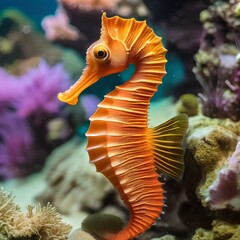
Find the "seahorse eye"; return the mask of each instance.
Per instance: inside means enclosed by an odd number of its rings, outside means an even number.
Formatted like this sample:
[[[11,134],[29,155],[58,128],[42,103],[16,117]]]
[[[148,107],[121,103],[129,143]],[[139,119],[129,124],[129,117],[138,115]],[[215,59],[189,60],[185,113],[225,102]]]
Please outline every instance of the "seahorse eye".
[[[104,61],[109,59],[109,49],[108,51],[107,47],[101,45],[97,45],[93,50],[94,57],[98,60]]]

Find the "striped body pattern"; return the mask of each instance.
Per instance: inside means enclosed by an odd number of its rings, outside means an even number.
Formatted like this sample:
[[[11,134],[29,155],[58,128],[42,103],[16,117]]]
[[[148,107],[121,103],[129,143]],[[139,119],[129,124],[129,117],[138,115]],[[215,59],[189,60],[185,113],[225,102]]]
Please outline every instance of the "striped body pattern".
[[[184,116],[184,127],[177,125],[182,119],[173,120],[155,130],[148,127],[148,110],[151,98],[156,91],[166,73],[165,68],[166,61],[165,56],[166,50],[161,43],[161,39],[155,35],[152,29],[148,27],[145,21],[137,21],[133,19],[124,19],[117,16],[108,19],[103,13],[101,39],[89,48],[87,54],[87,68],[83,74],[98,79],[105,75],[124,70],[131,63],[135,64],[136,68],[134,75],[125,83],[116,87],[113,91],[106,95],[96,111],[90,119],[90,127],[86,134],[88,141],[87,149],[91,163],[95,164],[97,171],[103,174],[113,185],[130,211],[130,219],[127,225],[119,233],[106,233],[104,239],[111,240],[125,240],[132,239],[147,230],[161,214],[163,205],[163,185],[158,179],[157,168],[178,179],[183,170],[182,157],[183,152],[181,145],[186,126],[186,120]],[[85,80],[86,76],[83,76],[72,88],[59,96],[60,100],[73,104],[77,101],[77,97],[90,83]],[[91,56],[92,55],[105,61],[99,60],[96,67]],[[101,68],[101,73],[96,73]],[[171,146],[177,142],[177,146]],[[90,66],[94,71],[89,70]],[[172,147],[172,151],[167,150]],[[159,132],[161,129],[161,137]]]

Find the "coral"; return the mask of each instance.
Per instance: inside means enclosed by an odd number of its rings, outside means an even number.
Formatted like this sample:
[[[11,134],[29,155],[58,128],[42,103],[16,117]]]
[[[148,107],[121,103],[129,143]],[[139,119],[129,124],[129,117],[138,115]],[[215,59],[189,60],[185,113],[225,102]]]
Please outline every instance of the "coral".
[[[51,135],[46,131],[48,125],[53,118],[60,117],[63,112],[60,108],[62,104],[57,99],[57,93],[67,87],[69,83],[69,76],[60,64],[52,67],[42,60],[37,67],[30,70],[26,73],[20,76],[15,76],[8,73],[3,69],[0,68],[0,84],[5,87],[0,88],[0,112],[1,116],[0,125],[0,152],[1,156],[0,163],[0,179],[6,179],[16,177],[22,177],[38,169],[42,166],[46,156],[51,149],[47,144],[51,143],[47,137]],[[65,134],[58,138],[52,139],[52,141],[69,138],[70,134],[67,123],[65,121]],[[37,151],[31,151],[36,145]]]
[[[72,232],[68,238],[68,240],[95,240],[95,238],[94,238],[88,233],[84,231],[80,228],[76,230],[73,233]]]
[[[24,176],[28,173],[29,169],[29,165],[31,165],[31,148],[33,144],[33,138],[31,130],[26,120],[21,118],[17,113],[17,110],[19,106],[19,100],[21,97],[21,92],[18,83],[14,77],[8,74],[2,69],[0,69],[0,85],[5,87],[0,87],[0,112],[1,116],[0,123],[0,156],[1,154],[0,163],[0,179],[6,179],[11,178],[15,176]]]
[[[199,184],[197,192],[198,196],[201,200],[203,205],[207,205],[210,204],[209,199],[209,189],[211,185],[215,182],[218,177],[219,171],[227,166],[229,162],[228,157],[234,153],[240,134],[240,122],[235,123],[229,120],[212,119],[202,116],[196,116],[191,119],[187,140],[188,149],[194,157],[194,160],[200,168],[202,173],[202,178]],[[217,193],[221,196],[227,197],[226,196],[227,193]],[[229,191],[230,196],[227,196],[231,198],[231,191]],[[224,191],[224,187],[222,190]],[[225,206],[226,208],[229,206]]]
[[[82,145],[78,139],[74,139],[56,149],[48,158],[46,166],[47,172],[47,186],[43,193],[38,196],[38,201],[45,203],[50,201],[56,206],[59,211],[65,214],[73,213],[82,209],[96,209],[100,207],[102,199],[106,196],[106,194],[112,187],[102,175],[97,173],[92,165],[90,165],[88,155],[85,149],[86,145],[85,141]]]
[[[15,177],[22,177],[27,175],[33,169],[29,166],[33,166],[32,159],[32,154],[33,138],[31,130],[29,127],[27,122],[23,119],[18,117],[15,113],[10,111],[8,112],[3,112],[1,111],[0,128],[0,179],[7,179]]]
[[[114,1],[102,0],[97,1],[95,0],[61,0],[62,3],[68,4],[72,6],[72,7],[76,7],[84,9],[89,11],[91,9],[96,9],[100,10],[107,9],[111,9],[117,6],[115,5],[121,0],[112,0]]]
[[[239,73],[238,75],[239,68],[237,60],[237,56],[239,52],[236,41],[240,28],[240,21],[235,12],[238,6],[237,1],[228,2],[226,1],[216,1],[208,7],[208,9],[203,10],[200,15],[200,20],[203,25],[203,30],[200,48],[199,52],[195,56],[196,66],[194,70],[196,77],[203,89],[203,93],[199,94],[202,105],[202,110],[203,114],[210,117],[225,118],[229,118],[235,121],[240,121],[240,112],[239,103],[240,93],[238,89],[239,87]]]
[[[230,99],[229,100],[227,111],[232,115],[228,116],[233,120],[236,121],[240,121],[240,82],[240,67],[239,67],[235,69],[234,70],[232,74],[229,79],[230,80],[226,80],[226,84],[231,92],[232,92],[232,95]]]
[[[185,113],[189,116],[194,116],[198,114],[198,100],[196,96],[192,94],[185,94],[183,95],[182,95],[176,104],[176,110],[179,114],[184,113]]]
[[[28,239],[39,239],[46,240],[57,239],[61,240],[65,240],[71,229],[70,225],[62,223],[60,215],[57,213],[55,208],[48,204],[46,207],[42,207],[39,205],[33,206],[29,205],[27,208],[27,213],[25,214],[21,211],[19,206],[13,201],[13,197],[9,194],[1,189],[0,194],[0,233],[4,238],[15,239],[21,238]]]
[[[208,52],[201,50],[195,55],[196,67],[193,69],[197,79],[201,85],[203,89],[203,93],[199,94],[199,97],[202,104],[202,111],[204,115],[212,117],[216,117],[223,118],[227,117],[227,111],[226,111],[228,103],[227,99],[223,96],[226,88],[225,80],[227,79],[225,70],[224,74],[222,70],[221,75],[219,75],[220,60],[215,49],[208,50]]]
[[[95,10],[102,11],[112,11],[119,15],[124,17],[135,16],[139,16],[143,17],[148,15],[149,13],[148,9],[147,9],[142,0],[131,1],[125,0],[114,0],[110,1],[106,0],[101,0],[97,1],[93,0],[63,0],[59,1],[62,2],[65,6],[65,4],[69,5],[74,8],[78,8],[87,11],[91,11]]]
[[[50,41],[59,40],[72,40],[72,41],[76,40],[80,37],[79,32],[77,29],[69,24],[69,19],[64,9],[61,5],[58,5],[55,16],[49,16],[45,17],[42,21],[42,28],[44,29],[46,38]]]
[[[85,55],[86,50],[90,44],[98,39],[100,26],[100,19],[103,11],[105,11],[111,15],[115,14],[120,15],[126,17],[135,17],[142,18],[148,16],[149,12],[142,0],[136,0],[132,1],[124,0],[101,0],[97,1],[93,0],[58,0],[58,9],[64,8],[66,15],[61,11],[58,10],[56,16],[48,16],[43,20],[42,24],[48,38],[50,40],[54,39],[54,42],[61,44],[61,45],[75,49],[83,55]],[[67,36],[65,36],[68,31],[71,33]],[[66,14],[69,17],[67,19]],[[58,24],[61,22],[61,26]]]
[[[34,122],[42,121],[42,116],[53,114],[58,112],[61,105],[57,99],[57,93],[62,90],[66,88],[69,84],[69,77],[61,64],[56,65],[52,67],[48,65],[45,61],[42,61],[37,68],[34,68],[30,70],[25,74],[21,76],[18,81],[21,81],[21,85],[23,94],[21,98],[21,106],[18,111],[20,116],[31,119]]]
[[[234,55],[230,55],[219,53],[221,51],[214,48],[209,49],[211,50],[206,51],[200,50],[195,56],[196,63],[196,67],[193,69],[197,79],[201,85],[203,89],[203,93],[199,93],[199,97],[202,104],[202,111],[204,115],[211,117],[225,118],[229,118],[235,121],[240,120],[240,101],[239,72],[239,68],[236,62],[236,51]]]
[[[238,48],[238,44],[235,39],[238,39],[238,33],[240,29],[240,20],[235,11],[238,7],[237,1],[228,2],[222,1],[216,1],[206,9],[202,11],[200,15],[200,19],[203,24],[203,32],[199,51],[195,56],[196,66],[193,70],[197,79],[203,88],[203,92],[199,95],[202,106],[202,110],[203,114],[210,117],[225,118],[229,118],[235,121],[240,121],[240,109],[239,72],[239,66],[237,58],[239,52]]]
[[[216,179],[209,188],[208,196],[206,199],[207,204],[211,206],[211,208],[216,209],[220,209],[230,207],[236,211],[240,210],[240,183],[239,178],[240,180],[240,138],[238,138],[238,142],[235,150],[232,155],[233,156],[228,157],[226,165],[217,173]]]
[[[165,236],[158,238],[153,238],[150,240],[176,240],[176,237],[171,235],[165,235]]]
[[[29,58],[36,57],[44,58],[47,62],[51,64],[55,64],[61,60],[62,56],[62,50],[58,47],[53,45],[46,40],[42,34],[37,31],[35,26],[33,22],[29,19],[21,12],[15,9],[7,9],[0,13],[0,35],[7,39],[8,44],[7,48],[11,46],[12,50],[7,54],[0,54],[0,65],[9,68],[14,62],[21,62],[21,61]],[[6,50],[6,44],[4,44],[5,48]]]
[[[7,55],[12,52],[13,48],[13,43],[6,38],[2,37],[0,37],[0,50],[1,56],[2,54]]]
[[[216,220],[214,220],[212,226],[212,230],[198,229],[196,230],[195,234],[192,238],[192,240],[236,240],[240,238],[240,225],[238,224],[232,224],[224,221]]]

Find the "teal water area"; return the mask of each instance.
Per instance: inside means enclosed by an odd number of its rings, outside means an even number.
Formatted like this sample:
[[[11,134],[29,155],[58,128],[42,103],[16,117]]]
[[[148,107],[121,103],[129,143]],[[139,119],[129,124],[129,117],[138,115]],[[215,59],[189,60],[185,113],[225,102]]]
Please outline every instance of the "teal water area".
[[[47,15],[50,15],[54,13],[56,9],[57,5],[57,1],[52,0],[48,1],[41,1],[23,0],[1,0],[0,3],[0,11],[1,11],[8,8],[15,8],[21,11],[27,15],[31,20],[35,22],[38,27],[40,27],[42,18]]]

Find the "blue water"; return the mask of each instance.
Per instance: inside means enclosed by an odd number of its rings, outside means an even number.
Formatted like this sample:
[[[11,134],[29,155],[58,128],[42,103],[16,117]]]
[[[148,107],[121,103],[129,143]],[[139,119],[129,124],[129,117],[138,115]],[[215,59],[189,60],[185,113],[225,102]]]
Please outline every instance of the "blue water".
[[[36,23],[39,28],[40,26],[41,21],[44,16],[53,14],[55,12],[57,5],[57,1],[53,0],[44,1],[40,0],[0,0],[0,11],[1,11],[8,8],[15,8],[21,11],[27,15],[30,19]]]

